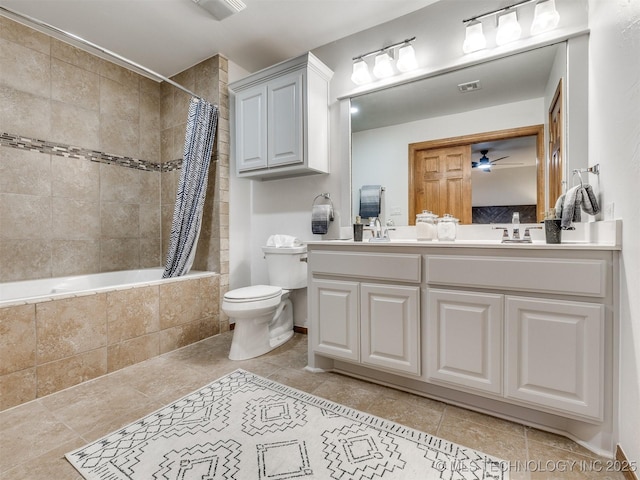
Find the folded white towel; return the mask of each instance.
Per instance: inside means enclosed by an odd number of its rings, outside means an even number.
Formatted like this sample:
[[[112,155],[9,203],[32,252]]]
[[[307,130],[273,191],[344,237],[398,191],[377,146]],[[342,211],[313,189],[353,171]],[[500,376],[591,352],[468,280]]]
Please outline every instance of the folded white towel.
[[[304,245],[297,237],[281,234],[276,234],[270,236],[267,241],[267,246],[272,247],[294,247]]]

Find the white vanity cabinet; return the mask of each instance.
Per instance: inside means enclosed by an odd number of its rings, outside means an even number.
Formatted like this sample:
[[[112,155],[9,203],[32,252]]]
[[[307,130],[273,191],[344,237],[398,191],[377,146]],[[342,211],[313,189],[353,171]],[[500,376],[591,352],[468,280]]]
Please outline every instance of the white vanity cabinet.
[[[502,395],[503,337],[503,304],[504,296],[500,294],[445,290],[436,288],[428,289],[425,346],[427,377],[433,383]]]
[[[313,351],[331,357],[399,373],[418,376],[421,372],[420,339],[420,256],[397,254],[386,255],[336,252],[319,252],[309,259],[309,307],[314,326],[311,334]],[[397,284],[388,284],[389,277]]]
[[[234,154],[237,176],[260,179],[277,178],[315,173],[327,173],[329,169],[329,124],[328,108],[329,96],[329,81],[333,72],[310,53],[301,56],[258,72],[230,85],[234,108]]]
[[[452,242],[448,244],[394,241],[383,245],[365,242],[318,242],[308,242],[309,281],[309,368],[332,370],[383,384],[557,432],[566,432],[586,443],[608,450],[614,415],[613,398],[616,390],[615,355],[617,247],[557,245],[507,246]]]

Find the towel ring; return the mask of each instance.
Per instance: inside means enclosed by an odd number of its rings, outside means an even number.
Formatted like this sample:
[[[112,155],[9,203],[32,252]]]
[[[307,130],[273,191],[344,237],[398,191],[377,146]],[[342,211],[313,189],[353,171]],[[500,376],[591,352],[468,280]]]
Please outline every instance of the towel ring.
[[[581,172],[580,170],[573,170],[573,173],[574,179],[576,174],[578,175],[580,183],[580,186],[583,187],[583,181],[582,177]]]
[[[322,193],[317,195],[314,199],[312,203],[312,207],[314,205],[326,204],[330,205],[329,219],[330,221],[334,221],[334,206],[329,193]],[[319,200],[317,199],[322,199],[319,201],[323,203],[315,203]]]

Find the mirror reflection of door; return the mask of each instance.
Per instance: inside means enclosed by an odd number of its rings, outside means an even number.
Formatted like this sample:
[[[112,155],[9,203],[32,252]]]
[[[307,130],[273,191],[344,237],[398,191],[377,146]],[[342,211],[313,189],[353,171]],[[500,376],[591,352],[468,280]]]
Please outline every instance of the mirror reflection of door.
[[[415,225],[415,215],[423,210],[430,210],[440,216],[448,212],[459,218],[461,223],[496,223],[495,214],[484,221],[473,220],[473,189],[472,160],[477,162],[479,158],[472,158],[473,146],[481,149],[499,142],[531,136],[534,145],[530,167],[511,157],[507,161],[501,160],[492,163],[492,170],[511,167],[511,171],[522,171],[531,169],[534,173],[535,179],[534,192],[527,196],[532,198],[524,203],[534,203],[529,222],[542,221],[545,207],[544,188],[544,125],[529,126],[415,143],[409,145],[409,219],[409,225]],[[516,211],[521,210],[521,201],[509,203],[508,188],[497,193],[501,200],[505,200],[508,204],[496,202],[491,205]],[[519,181],[510,181],[508,187],[521,188]]]
[[[549,183],[548,194],[548,205],[553,206],[562,193],[563,166],[562,155],[562,131],[563,127],[562,116],[562,79],[558,85],[552,102],[549,109],[549,155],[548,178]]]
[[[442,148],[421,148],[419,144],[410,145],[409,194],[409,216],[410,224],[415,224],[415,215],[428,209],[440,217],[448,213],[459,219],[461,224],[470,224],[472,219],[471,212],[471,145],[465,145]]]

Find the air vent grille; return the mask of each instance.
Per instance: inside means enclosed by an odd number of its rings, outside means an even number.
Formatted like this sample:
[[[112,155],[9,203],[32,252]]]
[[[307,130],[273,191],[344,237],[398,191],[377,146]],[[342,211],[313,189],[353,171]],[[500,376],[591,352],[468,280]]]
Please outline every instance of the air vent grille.
[[[481,85],[479,80],[474,80],[476,81],[472,81],[465,83],[459,84],[458,87],[459,91],[463,93],[466,92],[477,90],[481,89]]]

